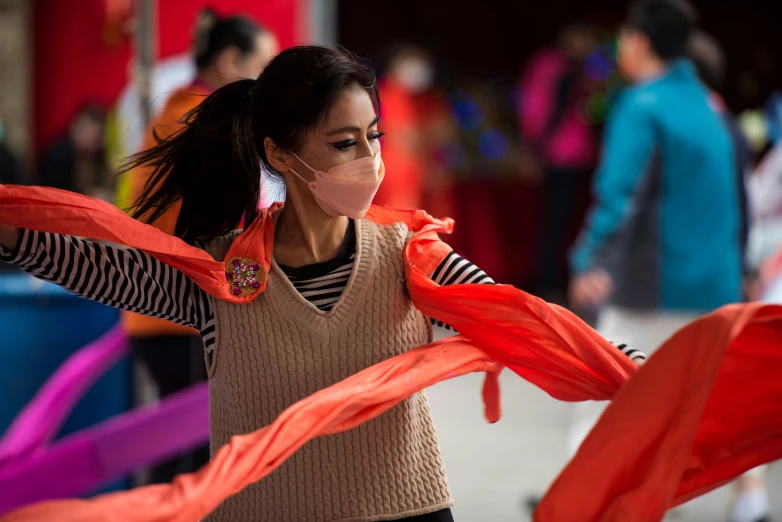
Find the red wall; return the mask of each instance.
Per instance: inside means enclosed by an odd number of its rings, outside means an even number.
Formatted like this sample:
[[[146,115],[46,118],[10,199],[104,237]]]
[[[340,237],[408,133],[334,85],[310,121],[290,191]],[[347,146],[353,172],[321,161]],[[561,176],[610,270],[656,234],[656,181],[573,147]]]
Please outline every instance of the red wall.
[[[79,107],[90,101],[107,104],[111,103],[126,81],[127,62],[130,55],[130,40],[110,49],[103,44],[101,31],[105,18],[104,2],[100,0],[37,0],[33,8],[33,115],[33,141],[37,150],[47,145],[67,128],[68,122]]]
[[[36,0],[33,9],[33,115],[33,142],[37,151],[42,150],[65,131],[71,118],[81,106],[92,101],[110,106],[128,79],[128,63],[131,52],[131,42],[129,38],[113,48],[104,44],[102,32],[105,22],[105,0]],[[292,45],[297,38],[297,28],[304,10],[301,0],[158,0],[159,51],[161,58],[186,51],[190,47],[192,26],[198,12],[203,6],[214,6],[223,14],[237,13],[249,14],[276,32],[283,47]]]

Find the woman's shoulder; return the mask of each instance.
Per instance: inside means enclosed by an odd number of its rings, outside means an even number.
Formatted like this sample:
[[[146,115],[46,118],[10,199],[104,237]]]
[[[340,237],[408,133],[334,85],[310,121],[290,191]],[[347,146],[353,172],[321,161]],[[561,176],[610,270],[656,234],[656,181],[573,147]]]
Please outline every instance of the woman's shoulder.
[[[372,250],[377,249],[377,253],[384,256],[401,257],[404,249],[412,234],[405,223],[401,222],[379,223],[373,221],[369,219],[356,220],[357,226],[357,242],[361,242],[364,249],[368,249]]]
[[[356,221],[358,225],[359,223],[365,230],[369,230],[376,234],[385,235],[406,237],[410,232],[407,224],[402,221],[379,223],[371,219],[364,218]]]

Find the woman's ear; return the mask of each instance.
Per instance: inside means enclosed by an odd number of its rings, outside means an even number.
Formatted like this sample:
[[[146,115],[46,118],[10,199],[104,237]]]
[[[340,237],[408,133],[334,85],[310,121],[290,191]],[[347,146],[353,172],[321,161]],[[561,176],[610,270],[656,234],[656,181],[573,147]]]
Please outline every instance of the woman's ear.
[[[276,145],[270,137],[266,137],[263,144],[267,160],[272,167],[278,172],[283,173],[289,171],[293,164],[293,155],[283,150]]]

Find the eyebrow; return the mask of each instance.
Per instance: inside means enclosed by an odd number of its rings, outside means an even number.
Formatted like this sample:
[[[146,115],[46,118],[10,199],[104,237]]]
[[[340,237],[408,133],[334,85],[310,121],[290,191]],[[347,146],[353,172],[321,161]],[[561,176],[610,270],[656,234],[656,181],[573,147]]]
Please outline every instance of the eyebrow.
[[[326,133],[327,136],[331,136],[342,133],[349,132],[360,132],[363,130],[359,127],[355,126],[346,126],[336,129],[332,130]],[[369,126],[370,128],[374,126],[379,123],[381,117],[376,117]]]

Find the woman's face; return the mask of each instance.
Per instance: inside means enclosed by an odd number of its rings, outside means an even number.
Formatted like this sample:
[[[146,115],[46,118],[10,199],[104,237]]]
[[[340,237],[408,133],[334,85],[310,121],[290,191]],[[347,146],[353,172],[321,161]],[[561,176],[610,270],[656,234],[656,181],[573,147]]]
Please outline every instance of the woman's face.
[[[252,52],[240,57],[235,65],[236,68],[234,76],[241,78],[254,79],[258,77],[268,63],[279,51],[279,44],[277,38],[270,32],[263,32],[257,37],[255,48]]]
[[[279,51],[279,45],[275,36],[267,31],[257,37],[254,50],[246,54],[242,53],[238,48],[233,46],[225,49],[219,54],[212,66],[217,74],[219,86],[235,81],[245,79],[256,79],[268,63]]]
[[[325,119],[314,129],[307,134],[297,154],[305,162],[313,168],[325,172],[332,168],[354,160],[377,154],[380,150],[379,138],[383,135],[378,130],[379,119],[369,95],[362,87],[355,85],[342,91]],[[294,170],[309,180],[314,178],[313,173],[294,158]]]

